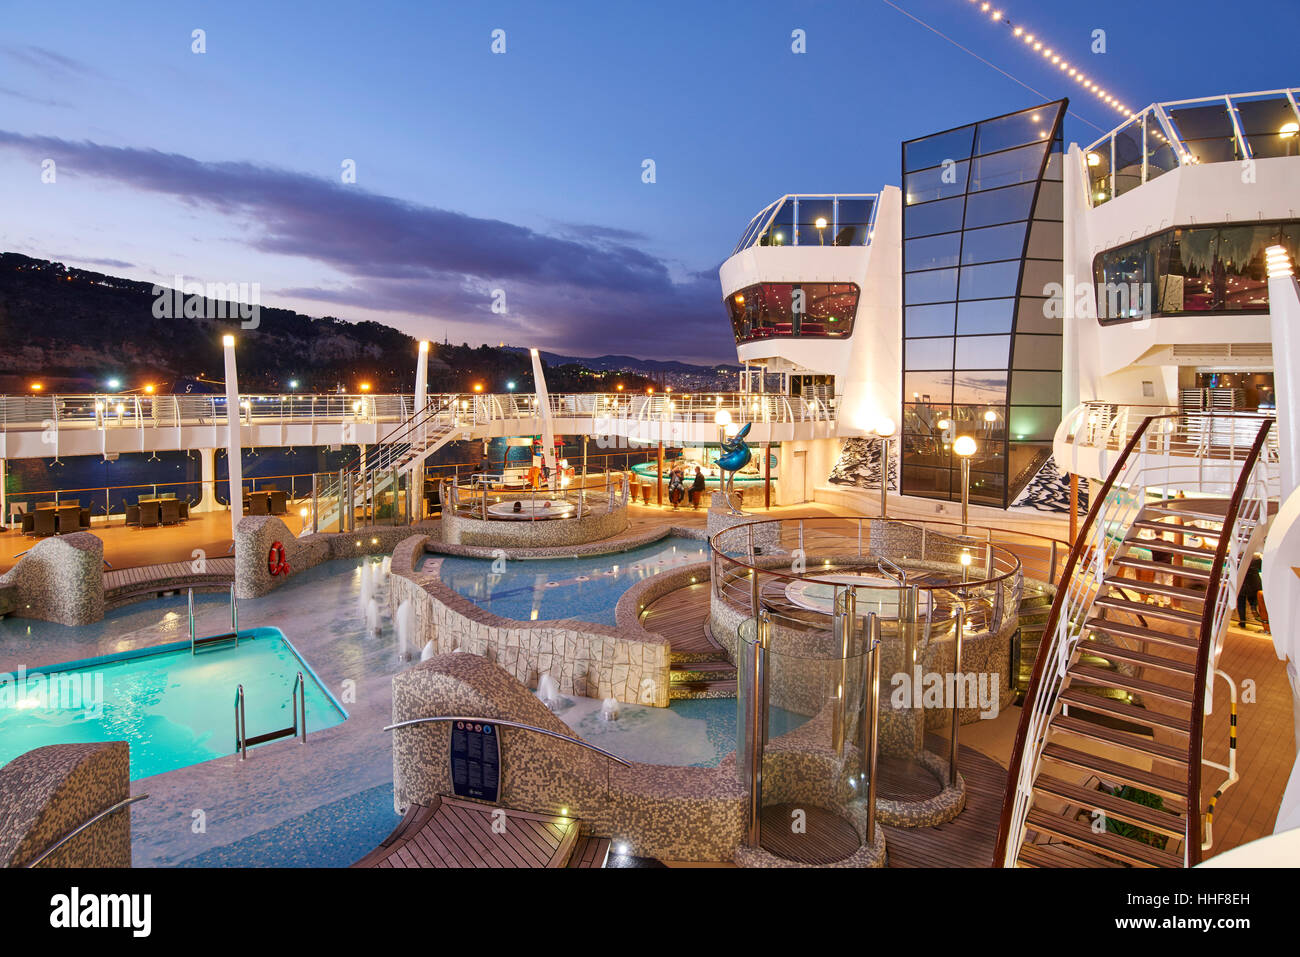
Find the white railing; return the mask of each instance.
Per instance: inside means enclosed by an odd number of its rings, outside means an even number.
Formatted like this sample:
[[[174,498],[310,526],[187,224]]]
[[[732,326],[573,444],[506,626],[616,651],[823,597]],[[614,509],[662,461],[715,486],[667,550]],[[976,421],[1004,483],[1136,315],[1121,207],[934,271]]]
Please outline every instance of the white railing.
[[[734,424],[835,422],[837,401],[766,393],[630,394],[618,393],[562,393],[549,396],[551,415],[556,418],[580,418],[712,425],[719,410],[726,410]],[[0,430],[29,431],[51,428],[134,428],[224,425],[227,417],[225,395],[183,395],[61,394],[57,395],[0,396]],[[414,397],[405,394],[307,395],[266,395],[242,394],[240,416],[245,425],[266,424],[403,422],[414,418]],[[465,427],[539,418],[535,397],[518,394],[459,393],[430,395],[428,405],[456,415],[458,426]]]
[[[1183,489],[1195,492],[1208,485],[1216,496],[1235,487],[1265,416],[1237,414],[1253,429],[1251,442],[1214,447],[1218,456],[1208,468],[1202,459],[1192,457],[1184,464],[1169,454],[1170,446],[1205,434],[1202,421],[1210,413],[1154,416],[1135,427],[1137,442],[1104,497],[1096,503],[1075,560],[1057,594],[1056,622],[1039,653],[1039,681],[1026,704],[1024,746],[1019,762],[1003,861],[1004,866],[1014,867],[1019,854],[1047,734],[1076,646],[1086,630],[1085,625],[1131,527],[1146,504],[1149,490]],[[1243,560],[1257,528],[1267,520],[1267,505],[1278,493],[1275,429],[1253,467],[1237,521],[1221,533],[1232,535],[1227,562],[1214,601],[1211,636],[1214,643],[1204,701],[1207,712],[1212,706],[1212,679],[1226,632],[1227,617],[1237,591]],[[1093,429],[1095,441],[1113,441],[1116,421],[1087,423],[1072,415],[1073,426]]]

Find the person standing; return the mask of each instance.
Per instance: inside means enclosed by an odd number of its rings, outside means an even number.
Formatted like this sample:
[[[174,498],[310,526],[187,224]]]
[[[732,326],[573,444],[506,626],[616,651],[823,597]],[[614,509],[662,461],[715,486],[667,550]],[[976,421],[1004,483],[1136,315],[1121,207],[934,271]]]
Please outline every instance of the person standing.
[[[698,465],[695,470],[695,474],[691,490],[692,509],[698,509],[703,494],[706,488],[706,483],[705,478],[700,467]]]

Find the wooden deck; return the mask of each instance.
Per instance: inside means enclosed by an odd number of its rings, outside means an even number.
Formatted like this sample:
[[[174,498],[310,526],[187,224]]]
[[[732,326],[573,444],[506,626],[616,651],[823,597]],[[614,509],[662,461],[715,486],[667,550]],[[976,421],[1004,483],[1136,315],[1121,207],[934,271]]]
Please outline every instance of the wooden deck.
[[[642,613],[642,623],[645,628],[667,638],[673,654],[712,654],[724,650],[711,638],[706,627],[709,617],[710,595],[710,583],[705,581],[675,590],[653,601]]]
[[[353,866],[363,868],[560,868],[569,864],[577,843],[579,822],[575,819],[537,814],[473,803],[443,796],[432,806],[413,805],[393,832],[381,845]],[[599,848],[584,845],[583,854],[595,859]],[[494,830],[494,816],[505,825]]]
[[[231,557],[207,558],[201,571],[195,571],[194,561],[173,562],[108,571],[104,573],[105,600],[110,603],[128,597],[148,594],[158,591],[200,586],[225,587],[235,579],[235,559]]]
[[[857,832],[851,823],[840,815],[820,807],[792,804],[778,804],[763,807],[761,814],[761,844],[764,850],[786,860],[815,865],[842,861],[857,851],[861,845]],[[803,830],[796,830],[794,823],[796,810],[804,813]]]
[[[888,867],[989,867],[992,862],[1007,773],[1005,769],[984,754],[962,745],[959,750],[959,770],[966,783],[966,802],[964,810],[952,821],[935,827],[915,828],[885,827]],[[947,739],[934,735],[927,735],[927,748],[937,753],[947,753]]]
[[[596,869],[605,867],[610,853],[611,842],[609,838],[598,837],[589,835],[578,838],[567,866],[569,868],[587,868]]]

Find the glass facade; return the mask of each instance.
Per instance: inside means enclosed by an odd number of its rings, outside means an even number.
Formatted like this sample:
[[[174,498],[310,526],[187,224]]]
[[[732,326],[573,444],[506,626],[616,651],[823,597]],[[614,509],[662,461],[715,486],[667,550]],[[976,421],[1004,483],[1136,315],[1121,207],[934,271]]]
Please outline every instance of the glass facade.
[[[876,208],[876,194],[803,194],[786,196],[767,207],[750,221],[733,251],[732,255],[752,246],[795,246],[799,245],[840,246],[863,246],[869,244]]]
[[[1300,115],[1294,89],[1257,94],[1219,97],[1154,105],[1093,145],[1085,152],[1094,207],[1182,165],[1236,161],[1300,155]]]
[[[1135,320],[1146,316],[1269,311],[1265,248],[1279,243],[1287,248],[1294,262],[1300,249],[1300,220],[1289,221],[1174,228],[1104,252],[1094,258],[1098,321],[1104,325]]]
[[[1058,310],[1046,309],[1048,284],[1061,283],[1063,226],[1061,122],[1068,102],[1064,100],[903,143],[903,493],[957,501],[961,496],[959,459],[950,451],[953,437],[970,434],[978,446],[971,460],[971,502],[1004,507],[1046,457],[1061,412],[1061,328]]]
[[[853,283],[788,282],[754,284],[725,297],[723,301],[729,315],[737,344],[773,338],[840,338],[848,336],[852,331],[859,295],[859,287]]]

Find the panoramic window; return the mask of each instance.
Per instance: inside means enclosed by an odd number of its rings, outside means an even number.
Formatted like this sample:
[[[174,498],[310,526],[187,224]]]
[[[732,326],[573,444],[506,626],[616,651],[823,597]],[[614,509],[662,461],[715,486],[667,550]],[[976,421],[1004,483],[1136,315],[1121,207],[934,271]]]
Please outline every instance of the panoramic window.
[[[859,287],[853,283],[762,283],[749,286],[724,298],[737,344],[771,338],[841,338],[851,334],[859,296]]]
[[[1171,229],[1097,255],[1094,260],[1098,319],[1102,324],[1130,321],[1153,315],[1177,315],[1244,311],[1265,313],[1269,307],[1264,251],[1269,245],[1282,244],[1294,259],[1300,246],[1300,221],[1293,221]]]

